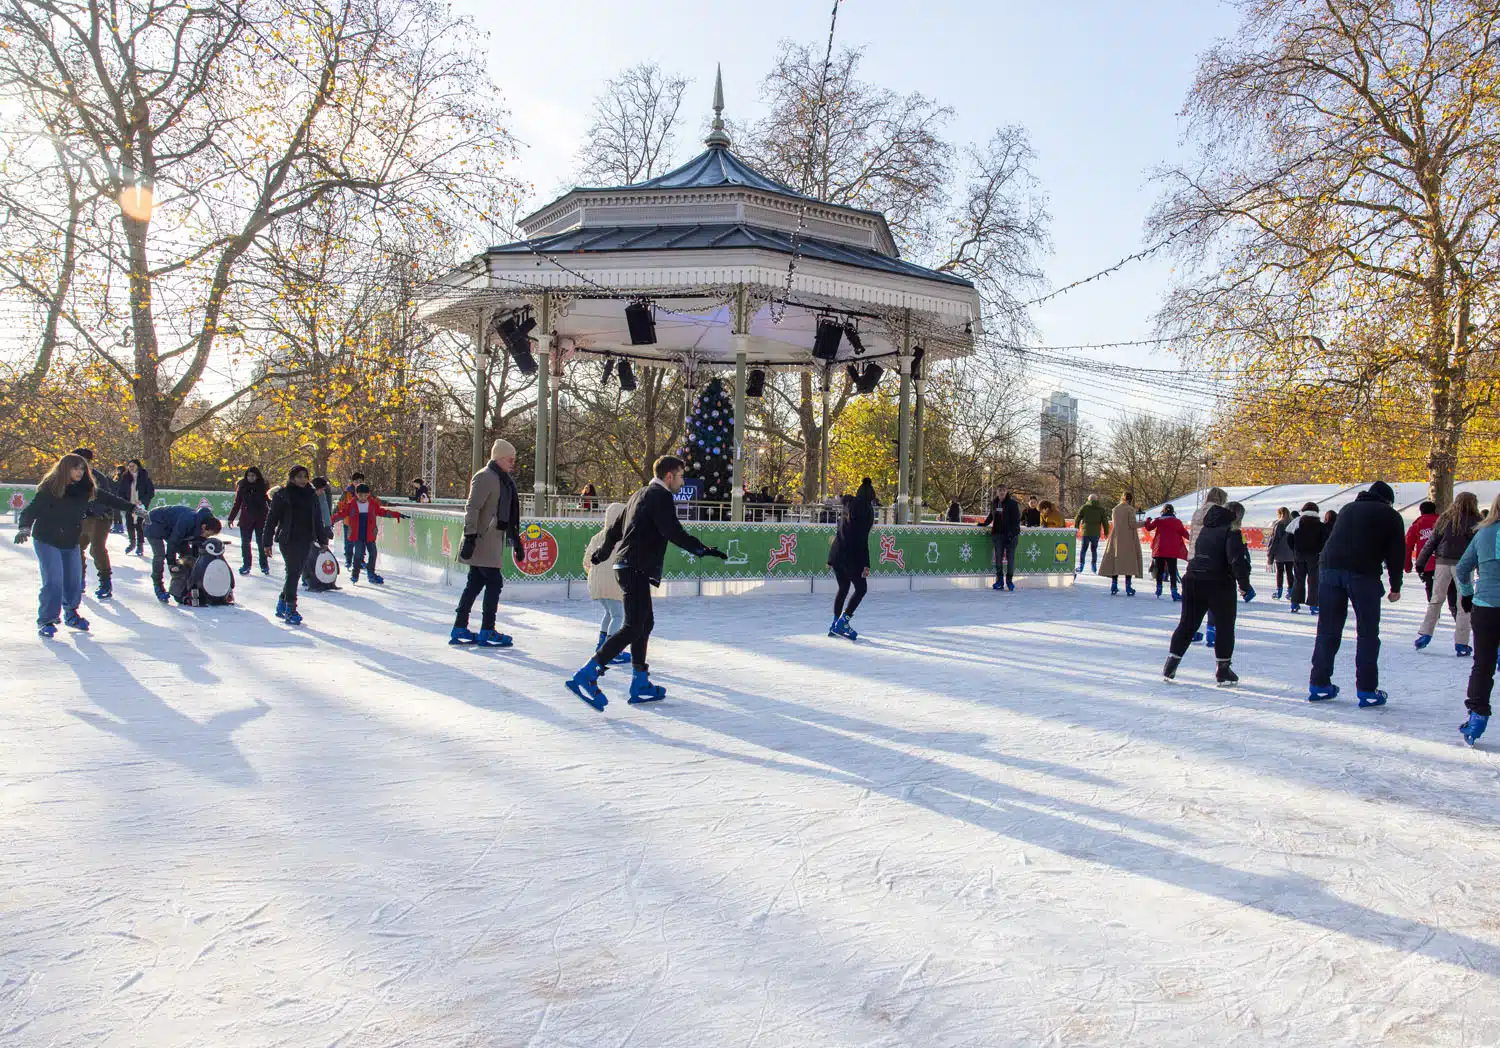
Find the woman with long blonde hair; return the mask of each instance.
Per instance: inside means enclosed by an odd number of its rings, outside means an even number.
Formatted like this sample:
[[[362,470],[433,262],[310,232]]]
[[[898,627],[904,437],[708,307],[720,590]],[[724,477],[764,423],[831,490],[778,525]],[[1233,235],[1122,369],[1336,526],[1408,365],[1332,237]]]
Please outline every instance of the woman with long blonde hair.
[[[1465,553],[1480,522],[1478,502],[1473,492],[1459,492],[1449,507],[1434,524],[1432,533],[1416,559],[1416,563],[1425,564],[1429,557],[1435,557],[1435,566],[1432,594],[1415,643],[1417,649],[1423,649],[1430,643],[1456,566]],[[1455,652],[1460,657],[1471,655],[1473,650],[1470,644],[1470,615],[1460,607],[1455,616]]]
[[[1460,596],[1460,607],[1472,618],[1474,661],[1468,682],[1466,702],[1469,718],[1459,728],[1466,742],[1472,746],[1484,732],[1491,712],[1490,699],[1500,651],[1500,495],[1496,495],[1487,515],[1453,571]]]
[[[109,492],[96,489],[87,460],[76,454],[63,455],[41,480],[33,499],[22,511],[15,543],[32,541],[41,576],[37,633],[44,638],[54,637],[59,620],[74,629],[87,632],[90,624],[77,613],[82,595],[82,557],[79,549],[83,522],[91,501],[124,512],[137,512],[134,504]]]

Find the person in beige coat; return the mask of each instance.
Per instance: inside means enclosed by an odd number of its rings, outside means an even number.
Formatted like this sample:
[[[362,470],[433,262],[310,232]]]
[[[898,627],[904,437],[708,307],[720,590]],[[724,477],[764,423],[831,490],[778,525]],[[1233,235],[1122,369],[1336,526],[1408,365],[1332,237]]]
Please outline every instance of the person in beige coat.
[[[603,526],[590,540],[584,552],[582,564],[587,575],[589,595],[603,607],[597,651],[611,635],[624,626],[624,595],[615,573],[615,565],[620,551],[619,547],[608,557],[595,564],[591,558],[603,544],[609,530],[625,512],[626,504],[615,502],[607,506]],[[630,662],[631,656],[627,650],[622,650],[611,662],[616,665]]]
[[[520,506],[518,493],[512,475],[515,468],[516,448],[503,438],[493,442],[491,461],[472,478],[464,518],[464,535],[458,559],[469,566],[468,580],[456,610],[455,623],[450,636],[450,644],[471,643],[487,647],[510,647],[514,641],[495,629],[499,598],[503,585],[502,570],[506,545],[511,545],[518,565],[526,556],[520,536]],[[483,591],[481,631],[476,636],[468,627],[472,606]]]
[[[1121,501],[1113,510],[1110,531],[1098,573],[1112,577],[1111,595],[1119,593],[1119,576],[1124,575],[1127,596],[1136,595],[1130,581],[1145,574],[1135,506],[1133,502],[1133,492],[1126,490]]]

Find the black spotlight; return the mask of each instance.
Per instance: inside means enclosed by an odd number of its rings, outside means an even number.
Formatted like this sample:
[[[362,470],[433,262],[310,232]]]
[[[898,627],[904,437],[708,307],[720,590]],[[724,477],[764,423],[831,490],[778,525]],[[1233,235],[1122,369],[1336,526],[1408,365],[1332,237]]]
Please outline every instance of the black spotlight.
[[[850,384],[857,387],[861,380],[861,374],[858,365],[851,363],[846,366],[846,374]]]
[[[621,360],[618,365],[617,370],[618,381],[622,392],[634,392],[637,388],[637,384],[631,363],[627,360]]]
[[[875,393],[885,370],[878,364],[872,361],[865,364],[862,374],[856,384],[856,391],[861,394]]]
[[[606,385],[613,374],[615,366],[615,361],[611,358],[607,358],[604,364],[601,382]]]
[[[925,349],[920,346],[916,346],[913,352],[911,367],[911,376],[913,380],[919,380],[923,379],[922,364],[925,354]]]
[[[625,314],[632,345],[651,345],[656,343],[656,329],[652,305],[645,301],[637,301],[626,307]]]
[[[844,334],[856,355],[861,355],[865,352],[865,348],[860,337],[857,327],[852,320],[844,324]]]
[[[765,372],[761,369],[753,369],[748,374],[745,395],[749,398],[759,398],[763,396],[765,380]]]
[[[834,319],[822,318],[818,322],[812,354],[815,359],[831,362],[837,358],[837,354],[844,331],[843,326]]]
[[[535,320],[528,316],[518,322],[517,315],[513,315],[500,322],[496,330],[519,371],[525,375],[534,375],[537,370],[537,365],[530,348],[529,332],[537,326]]]

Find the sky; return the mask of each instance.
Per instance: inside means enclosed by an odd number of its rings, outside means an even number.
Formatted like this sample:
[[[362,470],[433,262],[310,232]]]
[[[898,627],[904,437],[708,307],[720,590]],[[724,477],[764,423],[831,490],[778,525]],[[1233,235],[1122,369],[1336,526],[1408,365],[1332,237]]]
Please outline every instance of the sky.
[[[993,0],[965,3],[929,0],[918,9],[907,0],[843,0],[835,44],[865,48],[861,77],[901,92],[917,91],[955,110],[946,134],[954,143],[984,142],[999,125],[1019,122],[1028,128],[1038,155],[1035,172],[1050,200],[1054,249],[1045,264],[1050,288],[1087,276],[1146,246],[1142,224],[1162,189],[1151,177],[1159,166],[1182,157],[1180,113],[1200,55],[1236,29],[1237,11],[1219,0],[1150,0],[1145,4],[1104,0]],[[723,66],[727,118],[744,121],[762,115],[758,87],[782,38],[825,45],[832,0],[634,0],[570,0],[562,4],[499,5],[460,0],[454,5],[490,34],[490,70],[503,93],[521,146],[517,173],[535,186],[539,204],[567,187],[594,100],[606,79],[641,60],[690,78],[677,160],[700,151],[697,130],[710,113],[715,63]],[[1052,300],[1033,313],[1044,345],[1119,342],[1154,337],[1152,318],[1171,280],[1171,260],[1164,258],[1130,264],[1121,272]],[[1059,381],[1033,367],[1030,379],[1037,393],[1060,386],[1080,398],[1084,420],[1102,429],[1126,408],[1176,414],[1141,391],[1070,371]],[[1151,367],[1176,367],[1177,358],[1134,349],[1084,351],[1102,360]]]

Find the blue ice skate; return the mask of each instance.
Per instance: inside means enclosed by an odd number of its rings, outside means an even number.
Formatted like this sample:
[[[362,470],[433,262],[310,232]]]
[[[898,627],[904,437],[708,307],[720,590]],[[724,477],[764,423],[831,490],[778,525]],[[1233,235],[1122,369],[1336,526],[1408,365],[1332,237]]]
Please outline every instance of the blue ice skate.
[[[1206,646],[1211,648],[1215,646],[1216,642],[1216,625],[1208,625],[1205,631],[1205,642]]]
[[[1111,597],[1119,594],[1119,587],[1118,578],[1113,578],[1111,585]]]
[[[1382,706],[1387,703],[1388,695],[1382,689],[1369,691],[1362,690],[1357,692],[1360,708],[1366,708]]]
[[[1003,583],[997,580],[996,582],[992,584],[992,590],[999,591],[1004,589]]]
[[[1278,586],[1274,594],[1274,600],[1279,601],[1283,598],[1283,587]]]
[[[1136,592],[1131,583],[1131,578],[1127,576],[1125,590],[1127,595],[1132,597],[1136,595]]]
[[[476,647],[494,647],[507,648],[513,646],[513,638],[495,630],[482,629],[475,640]]]
[[[851,626],[849,616],[845,614],[838,617],[830,628],[830,636],[838,636],[853,641],[857,640],[859,634]]]
[[[102,601],[112,599],[112,584],[109,580],[101,581],[95,592],[95,598]]]
[[[472,644],[477,641],[477,635],[466,627],[456,626],[450,631],[450,639],[448,643],[451,645]]]
[[[1419,634],[1414,643],[1415,649],[1420,650],[1426,648],[1430,643],[1432,639],[1432,635],[1428,634]]]
[[[50,639],[54,637],[57,631],[55,623],[46,623],[39,626],[38,631],[38,635],[44,639]]]
[[[1488,718],[1471,711],[1468,720],[1458,728],[1466,743],[1471,747],[1475,745],[1486,729]]]
[[[598,685],[598,678],[605,670],[592,658],[574,674],[572,678],[565,682],[567,688],[583,701],[591,706],[597,711],[602,711],[609,701]]]
[[[1455,643],[1455,650],[1456,656],[1461,658],[1472,656],[1473,652],[1471,645]]]
[[[384,581],[383,576],[378,575],[373,570],[367,572],[367,578],[370,583],[376,585],[384,585]]]
[[[284,621],[290,626],[299,626],[303,624],[303,617],[294,609],[289,609]]]
[[[80,615],[76,609],[71,609],[65,613],[64,620],[64,624],[70,628],[82,632],[88,632],[90,625],[88,621]]]
[[[284,597],[278,599],[275,611],[275,617],[282,619],[286,618],[287,610],[287,603]]]
[[[635,669],[628,699],[628,704],[638,704],[665,699],[666,691],[664,687],[656,685],[650,680],[648,669]]]
[[[1309,690],[1308,701],[1313,702],[1328,701],[1336,698],[1340,690],[1337,685],[1328,684],[1326,685],[1311,685]]]
[[[1007,579],[1006,585],[1007,591],[1013,592],[1015,589],[1015,585],[1013,580]]]
[[[625,664],[631,662],[631,656],[628,649],[623,649],[614,658],[609,661],[611,665]],[[596,653],[601,649],[608,640],[609,634],[602,630],[599,635],[599,640],[596,646]]]
[[[160,587],[156,587],[154,592],[157,600],[162,603],[166,604],[171,600],[170,595],[166,589]]]
[[[1291,602],[1289,611],[1293,614],[1297,614],[1300,613],[1301,605],[1295,602]]]

